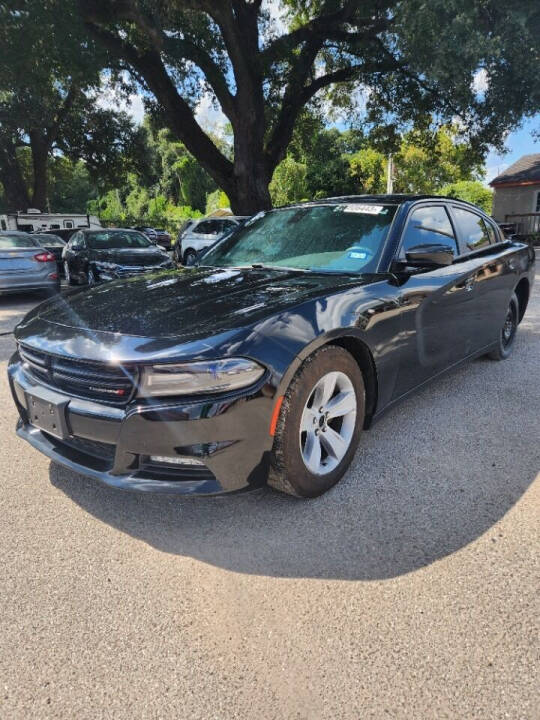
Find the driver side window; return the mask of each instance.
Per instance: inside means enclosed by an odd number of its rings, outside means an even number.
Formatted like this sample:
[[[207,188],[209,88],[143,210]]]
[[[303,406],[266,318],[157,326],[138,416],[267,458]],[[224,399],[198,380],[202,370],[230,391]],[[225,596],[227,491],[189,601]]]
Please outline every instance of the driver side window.
[[[72,237],[69,242],[70,248],[75,251],[83,249],[85,246],[84,240],[84,236],[82,232],[76,232]]]
[[[451,223],[447,212],[444,206],[424,206],[414,210],[409,217],[402,242],[401,256],[405,258],[405,254],[415,247],[435,244],[451,246],[457,255],[457,244]]]

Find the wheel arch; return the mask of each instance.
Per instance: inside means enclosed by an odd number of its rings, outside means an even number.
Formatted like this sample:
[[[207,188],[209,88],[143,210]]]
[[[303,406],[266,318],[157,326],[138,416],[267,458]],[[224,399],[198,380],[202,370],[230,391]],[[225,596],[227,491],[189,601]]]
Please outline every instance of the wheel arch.
[[[305,360],[317,350],[325,346],[338,346],[348,351],[354,358],[363,374],[366,396],[366,401],[364,429],[368,428],[371,424],[372,419],[376,412],[379,392],[378,387],[378,376],[376,364],[371,350],[368,344],[356,334],[342,330],[319,338],[314,342],[305,347],[301,353],[297,355],[283,376],[277,394],[285,395],[290,384]]]
[[[530,293],[530,286],[528,278],[524,277],[518,282],[514,290],[514,291],[518,299],[519,309],[519,318],[518,322],[521,322],[525,313],[528,304]]]

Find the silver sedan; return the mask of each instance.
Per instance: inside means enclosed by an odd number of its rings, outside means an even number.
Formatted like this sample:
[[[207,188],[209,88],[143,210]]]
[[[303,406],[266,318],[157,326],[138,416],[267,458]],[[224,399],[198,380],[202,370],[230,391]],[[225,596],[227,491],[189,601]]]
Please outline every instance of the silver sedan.
[[[59,291],[59,278],[55,256],[40,245],[38,239],[26,233],[17,231],[2,231],[0,235],[0,293],[9,292],[18,292],[34,290],[43,290],[53,293]]]

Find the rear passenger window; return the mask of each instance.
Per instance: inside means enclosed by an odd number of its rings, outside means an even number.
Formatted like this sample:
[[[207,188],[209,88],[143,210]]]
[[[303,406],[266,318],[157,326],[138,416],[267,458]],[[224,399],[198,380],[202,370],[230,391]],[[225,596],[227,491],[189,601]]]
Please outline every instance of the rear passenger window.
[[[453,210],[455,217],[459,234],[467,249],[471,250],[477,250],[489,245],[491,241],[486,225],[480,216],[472,212],[454,206]]]
[[[443,206],[426,206],[414,210],[411,214],[408,221],[403,241],[402,252],[405,253],[418,246],[435,244],[440,245],[451,245],[455,252],[457,249],[455,238],[452,226],[446,210]]]

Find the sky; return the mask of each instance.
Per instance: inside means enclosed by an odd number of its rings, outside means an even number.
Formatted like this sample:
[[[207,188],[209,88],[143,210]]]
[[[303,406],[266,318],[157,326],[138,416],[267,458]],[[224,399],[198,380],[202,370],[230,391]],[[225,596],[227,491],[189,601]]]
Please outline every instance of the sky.
[[[488,182],[525,154],[540,153],[540,139],[535,139],[532,135],[533,129],[540,133],[540,113],[534,117],[525,121],[520,129],[510,133],[505,143],[508,153],[504,155],[500,155],[493,151],[488,154],[486,161],[486,182]]]

